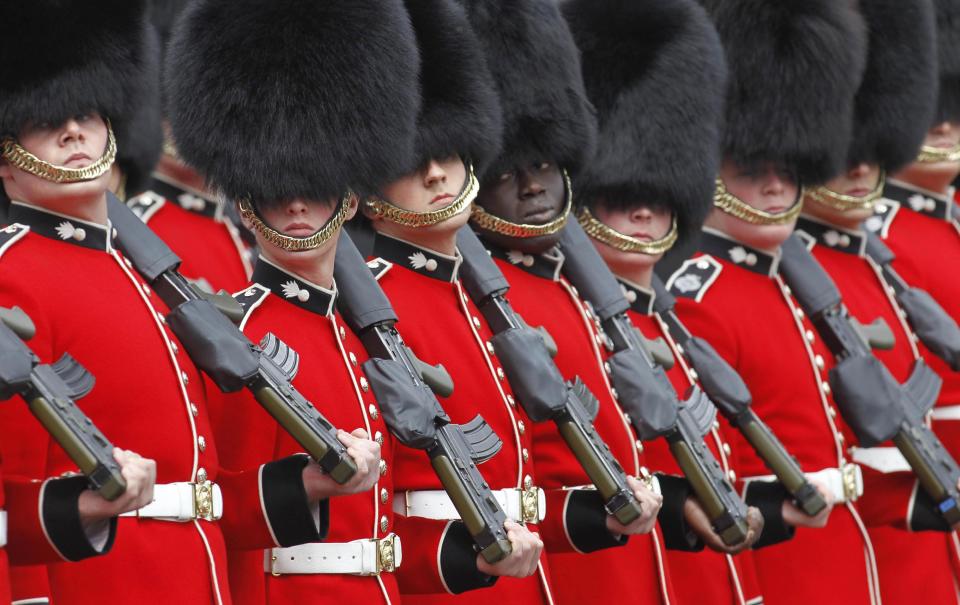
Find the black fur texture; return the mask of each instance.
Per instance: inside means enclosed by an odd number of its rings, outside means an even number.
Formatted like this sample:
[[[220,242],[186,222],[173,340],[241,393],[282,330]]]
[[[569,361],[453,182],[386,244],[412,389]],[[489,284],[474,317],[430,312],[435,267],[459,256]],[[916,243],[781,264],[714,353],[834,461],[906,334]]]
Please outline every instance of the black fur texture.
[[[518,166],[545,161],[554,162],[574,175],[591,155],[596,136],[596,122],[582,82],[579,56],[571,34],[555,0],[460,0],[466,6],[470,21],[481,42],[488,66],[494,78],[504,115],[504,134],[501,154],[486,172],[489,178]]]
[[[877,164],[891,173],[915,159],[935,111],[937,82],[936,51],[934,37],[934,12],[931,0],[860,0],[860,7],[869,29],[869,51],[864,78],[855,100],[855,123],[848,163],[854,165],[863,162]]]
[[[190,5],[178,21],[167,51],[164,90],[174,142],[185,161],[206,176],[211,185],[232,199],[247,197],[259,204],[300,198],[322,200],[340,197],[350,188],[363,196],[406,172],[411,162],[420,100],[417,78],[419,60],[414,33],[402,0],[203,0]]]
[[[935,0],[936,11],[939,78],[939,100],[934,122],[952,121],[960,122],[960,0]]]
[[[152,25],[148,25],[143,41],[145,61],[132,114],[125,120],[113,123],[118,146],[117,161],[126,178],[125,192],[128,197],[143,192],[150,182],[152,172],[162,152],[163,142],[159,63],[160,59],[160,43],[158,34]]]
[[[482,54],[479,43],[468,22],[463,8],[453,0],[405,0],[416,34],[421,60],[420,80],[422,103],[416,142],[416,161],[418,165],[430,159],[441,159],[458,154],[473,161],[476,170],[481,171],[497,155],[502,134],[502,116],[493,81]]]
[[[17,135],[29,123],[59,124],[78,113],[94,111],[116,122],[127,119],[133,109],[144,60],[142,42],[145,24],[145,3],[141,0],[30,0],[0,2],[0,20],[4,31],[0,43],[0,135]]]
[[[794,173],[804,185],[820,185],[845,169],[853,123],[853,98],[860,84],[865,66],[867,46],[865,25],[853,2],[845,0],[701,0],[714,22],[724,46],[729,70],[724,153],[740,165],[752,166],[765,162],[778,162]]]
[[[599,126],[597,151],[581,172],[576,186],[581,202],[594,203],[599,197],[607,206],[626,210],[641,204],[665,205],[674,211],[683,238],[698,231],[711,206],[715,179],[719,167],[726,74],[726,67],[719,38],[704,10],[692,0],[572,0],[562,6],[582,56],[582,69],[588,95],[596,110]]]

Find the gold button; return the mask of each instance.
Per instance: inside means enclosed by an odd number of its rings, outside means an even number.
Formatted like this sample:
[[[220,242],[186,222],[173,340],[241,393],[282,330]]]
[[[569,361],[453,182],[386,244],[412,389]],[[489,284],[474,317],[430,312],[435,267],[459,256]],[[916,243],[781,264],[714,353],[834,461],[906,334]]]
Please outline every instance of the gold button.
[[[638,452],[641,453],[644,451],[644,447],[642,441],[640,440],[636,440],[635,442],[635,446]]]
[[[813,343],[815,339],[814,333],[810,330],[809,329],[805,331],[804,335],[808,342]]]
[[[486,341],[486,348],[489,354],[494,354],[495,350],[494,351],[494,347],[490,341]]]
[[[345,330],[343,326],[340,326],[339,329],[339,335],[341,340],[345,338]]]
[[[678,344],[677,343],[676,347],[678,354],[683,355],[684,353],[684,349],[682,345]]]
[[[732,469],[728,471],[728,478],[731,483],[735,483],[736,481],[736,473]]]
[[[379,463],[379,471],[381,476],[386,475],[388,466],[386,461],[381,459]]]
[[[783,289],[784,291],[788,296],[792,294],[792,290],[791,289],[788,285],[784,285]]]
[[[523,448],[522,451],[522,459],[525,463],[529,461],[529,453],[527,449],[528,448]]]
[[[389,492],[385,489],[381,489],[380,492],[380,499],[381,503],[386,503],[388,500],[389,496]]]
[[[797,308],[795,312],[797,318],[802,320],[805,316],[804,312],[801,308]]]
[[[524,489],[530,489],[532,486],[532,479],[529,475],[525,475],[523,482],[523,485]]]
[[[731,448],[729,444],[730,443],[723,443],[722,448],[723,451],[726,456],[730,456],[731,454]]]
[[[383,516],[380,520],[380,529],[382,532],[386,532],[389,526],[389,521],[387,517]]]
[[[825,395],[829,395],[831,391],[830,385],[826,382],[822,382],[821,385],[822,390]]]
[[[505,379],[505,375],[503,370],[501,366],[496,368],[496,373],[498,377],[501,381]]]
[[[612,373],[612,368],[609,362],[604,362],[603,366],[606,373],[609,375]]]
[[[832,408],[828,408],[828,415],[832,418],[836,418],[837,414],[837,412],[834,408],[830,407]]]
[[[157,311],[156,315],[158,319],[158,320],[161,324],[165,324],[166,320],[163,314]]]
[[[372,420],[377,420],[379,415],[377,409],[374,404],[370,404],[368,408],[369,414]]]
[[[151,293],[150,289],[146,283],[142,284],[142,289],[145,296],[150,297]]]
[[[631,423],[631,419],[629,414],[625,413],[623,413],[623,419],[625,423],[629,424]]]
[[[360,377],[359,383],[361,387],[364,392],[368,392],[369,390],[369,384],[366,378],[364,377]]]
[[[517,422],[517,425],[518,431],[521,435],[525,433],[525,425],[523,421],[522,420]]]
[[[614,400],[618,400],[619,398],[619,396],[617,391],[615,388],[611,388],[611,394]]]
[[[357,366],[357,359],[356,355],[352,352],[350,352],[348,356],[350,362],[353,366]]]
[[[574,295],[575,296],[579,298],[579,292],[577,288],[575,287],[571,287],[571,289]]]
[[[837,440],[840,445],[841,443],[841,445],[845,443],[845,438],[843,434],[838,434],[837,436]]]
[[[823,358],[821,355],[817,354],[814,360],[817,367],[818,368],[822,370],[825,366],[825,363]]]
[[[179,353],[179,348],[176,342],[171,341],[171,348],[173,352],[175,355]]]
[[[475,316],[472,316],[471,320],[476,328],[480,328],[481,324],[479,319]]]
[[[374,440],[380,445],[382,446],[384,441],[382,432],[378,431],[375,434]]]
[[[715,420],[714,420],[712,424],[712,430],[714,430],[715,431],[720,429],[720,425],[719,421]]]
[[[201,436],[198,437],[198,446],[201,452],[206,450],[206,442],[205,437],[201,435]]]
[[[695,369],[691,368],[689,371],[690,378],[692,381],[696,381],[699,379],[699,375]]]
[[[515,400],[513,396],[508,394],[507,397],[506,397],[509,404],[509,405],[513,406],[517,405],[515,403]]]
[[[195,417],[197,417],[199,412],[198,407],[196,404],[191,402],[190,404],[190,408],[191,414]]]
[[[197,481],[198,483],[202,483],[207,481],[208,477],[207,471],[203,468],[199,468],[196,475]]]
[[[124,262],[128,268],[132,268],[132,262],[127,258],[123,258]]]
[[[186,372],[185,371],[181,371],[181,379],[184,385],[185,386],[189,384],[189,378]]]

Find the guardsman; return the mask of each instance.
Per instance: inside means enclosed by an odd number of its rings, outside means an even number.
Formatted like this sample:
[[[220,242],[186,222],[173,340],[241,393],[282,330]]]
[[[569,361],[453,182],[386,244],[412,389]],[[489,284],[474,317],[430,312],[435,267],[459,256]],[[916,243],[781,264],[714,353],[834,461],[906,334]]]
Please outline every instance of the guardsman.
[[[355,0],[325,3],[213,1],[189,8],[175,31],[166,67],[165,86],[171,97],[169,120],[184,160],[227,199],[238,199],[245,224],[255,233],[260,251],[251,285],[235,295],[245,312],[240,328],[255,343],[271,332],[299,354],[299,368],[293,385],[336,426],[353,432],[339,435],[357,461],[358,473],[329,500],[330,522],[325,541],[286,548],[230,552],[230,579],[235,603],[290,605],[325,598],[333,602],[398,603],[400,596],[394,572],[402,552],[392,509],[395,469],[391,439],[361,366],[366,359],[363,346],[336,311],[337,288],[333,280],[334,257],[342,225],[357,212],[357,191],[370,191],[404,171],[413,143],[419,101],[417,48],[404,6],[399,0]],[[213,426],[225,464],[237,469],[253,468],[272,458],[301,450],[247,391],[211,398]],[[234,24],[217,36],[204,35],[210,21]],[[219,159],[222,150],[233,150],[226,162]],[[258,141],[256,149],[237,143],[241,141]],[[263,74],[270,74],[271,85],[264,89]]]
[[[499,453],[478,468],[510,517],[506,526],[514,552],[493,566],[474,553],[464,557],[459,546],[470,537],[422,452],[397,445],[394,475],[395,498],[391,504],[403,519],[405,554],[420,564],[403,569],[399,575],[404,602],[421,603],[455,602],[473,603],[500,602],[549,603],[551,597],[546,575],[539,563],[543,545],[536,531],[544,509],[533,461],[530,422],[516,403],[499,361],[487,344],[493,333],[465,292],[458,274],[460,259],[455,243],[457,231],[466,223],[477,186],[474,170],[482,170],[497,150],[501,116],[490,76],[462,8],[451,0],[407,0],[406,5],[415,29],[421,57],[421,92],[423,100],[414,151],[408,159],[406,172],[363,201],[362,208],[375,232],[370,265],[399,317],[398,330],[417,355],[429,364],[443,363],[455,385],[452,395],[439,399],[454,423],[467,422],[479,413],[504,443]],[[532,494],[534,507],[521,505]]]
[[[163,319],[167,309],[113,244],[114,230],[107,217],[107,190],[116,149],[110,118],[129,116],[144,58],[140,49],[144,4],[125,0],[98,4],[96,11],[86,2],[44,1],[3,5],[3,69],[4,103],[0,130],[4,139],[0,177],[11,203],[10,221],[0,259],[0,305],[22,307],[38,326],[31,345],[42,361],[49,363],[68,351],[96,377],[96,388],[82,400],[82,409],[110,439],[156,460],[158,481],[150,504],[122,515],[110,556],[48,566],[51,597],[57,603],[88,603],[92,597],[106,602],[149,602],[157,599],[157,579],[163,580],[163,600],[184,603],[230,603],[224,542],[256,549],[277,543],[274,536],[283,535],[290,543],[316,540],[320,529],[313,516],[326,492],[316,464],[298,455],[242,473],[220,473],[202,379]],[[46,476],[71,470],[73,465],[60,447],[39,445],[36,455],[46,458]],[[38,50],[36,40],[57,40]]]
[[[841,171],[852,123],[853,97],[861,80],[866,50],[865,27],[861,16],[847,4],[817,1],[794,7],[778,2],[704,1],[724,45],[730,71],[721,164],[711,213],[700,236],[699,251],[666,282],[677,301],[678,314],[694,334],[705,338],[742,377],[752,393],[754,408],[808,473],[817,473],[816,483],[830,489],[836,506],[824,516],[793,515],[787,505],[781,508],[782,521],[767,528],[796,533],[791,540],[753,551],[753,557],[765,603],[773,604],[824,601],[834,603],[877,603],[880,599],[871,542],[853,501],[862,489],[858,469],[847,456],[847,445],[826,376],[833,358],[778,273],[779,245],[790,235],[802,203],[801,185],[820,184]],[[741,436],[730,434],[747,502],[760,492],[787,500],[785,491]]]
[[[616,1],[570,1],[564,8],[582,56],[582,69],[587,92],[597,111],[599,130],[597,150],[573,183],[579,197],[577,217],[611,270],[615,273],[631,306],[628,316],[648,339],[662,338],[669,344],[676,360],[668,375],[678,394],[685,395],[696,381],[654,308],[653,267],[677,241],[686,242],[698,231],[711,205],[715,175],[719,165],[721,125],[727,71],[719,38],[703,9],[693,2],[643,1],[627,7]],[[672,549],[666,551],[678,603],[755,603],[761,600],[748,551],[736,557],[711,550],[693,553]],[[681,474],[663,439],[645,445],[648,459],[658,470]],[[728,474],[734,465],[724,432],[718,425],[706,441]],[[783,500],[775,502],[776,517],[768,521],[769,533],[775,533]],[[663,36],[648,36],[646,31],[670,32]],[[763,512],[769,507],[754,503]]]
[[[846,172],[807,192],[803,213],[795,227],[838,286],[849,312],[864,326],[882,317],[894,335],[894,348],[875,352],[899,383],[906,382],[921,357],[920,345],[877,262],[867,255],[867,236],[860,224],[872,215],[883,190],[885,176],[914,161],[934,111],[936,79],[933,6],[929,1],[864,0],[859,4],[871,31],[867,69],[857,97],[855,123]],[[890,443],[882,447],[853,449],[852,458],[862,466],[866,492],[858,505],[868,526],[877,559],[883,602],[889,604],[922,602],[956,603],[955,575],[951,565],[949,537],[943,532],[950,529],[918,484],[902,455]]]

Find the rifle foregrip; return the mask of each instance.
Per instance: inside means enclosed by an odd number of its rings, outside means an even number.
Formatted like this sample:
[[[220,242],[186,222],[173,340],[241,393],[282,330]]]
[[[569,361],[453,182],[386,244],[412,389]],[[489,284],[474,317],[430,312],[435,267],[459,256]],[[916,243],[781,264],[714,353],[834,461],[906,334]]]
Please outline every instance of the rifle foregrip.
[[[909,427],[904,427],[893,438],[893,442],[909,463],[924,490],[937,504],[940,513],[951,526],[960,522],[960,503],[958,499],[957,480],[960,475],[955,462],[947,467],[944,460],[929,460],[924,453],[925,449],[919,438],[912,434],[913,430]],[[947,477],[942,477],[938,474],[936,466],[938,462],[945,467]],[[927,431],[926,427],[912,427],[920,431]]]

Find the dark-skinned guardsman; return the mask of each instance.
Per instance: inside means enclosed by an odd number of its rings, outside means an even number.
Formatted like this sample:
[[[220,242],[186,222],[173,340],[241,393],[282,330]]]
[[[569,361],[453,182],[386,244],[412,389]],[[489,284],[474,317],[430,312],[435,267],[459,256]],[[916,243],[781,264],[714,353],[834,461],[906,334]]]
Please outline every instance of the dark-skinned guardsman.
[[[407,159],[406,172],[363,201],[362,209],[375,233],[370,264],[399,318],[397,327],[405,342],[428,364],[443,363],[455,386],[450,396],[438,398],[453,421],[461,424],[480,414],[504,443],[498,454],[478,467],[509,518],[505,526],[514,552],[493,566],[476,553],[460,557],[457,544],[469,537],[454,505],[420,451],[398,445],[395,458],[393,510],[403,517],[405,555],[419,564],[400,570],[399,577],[404,603],[484,603],[489,601],[549,603],[551,598],[546,572],[540,564],[543,546],[536,527],[543,518],[544,502],[532,458],[531,423],[516,402],[497,357],[487,344],[493,333],[466,294],[458,272],[461,259],[456,248],[456,233],[466,223],[477,186],[474,170],[482,170],[496,152],[501,122],[499,106],[476,39],[460,6],[451,0],[407,0],[406,5],[415,30],[421,57],[421,92],[424,104],[419,115],[414,153]]]
[[[874,352],[899,383],[906,382],[921,358],[920,344],[883,274],[880,264],[868,255],[867,236],[860,224],[872,216],[883,190],[884,175],[893,173],[915,159],[935,109],[936,74],[933,5],[929,2],[866,0],[859,4],[869,26],[870,40],[867,70],[856,100],[856,115],[847,171],[806,193],[803,211],[796,228],[821,265],[835,281],[852,316],[865,326],[882,317],[893,333],[893,347]],[[951,565],[949,527],[923,489],[918,489],[916,476],[891,442],[878,447],[853,449],[852,457],[863,468],[865,489],[859,507],[867,523],[877,559],[883,603],[956,602],[954,571]]]
[[[667,376],[682,397],[696,380],[654,308],[653,266],[674,243],[688,241],[699,229],[711,205],[714,180],[718,168],[726,68],[719,38],[703,9],[694,2],[639,2],[628,7],[614,0],[567,2],[564,9],[581,53],[586,90],[597,111],[599,130],[597,150],[573,183],[578,194],[577,217],[604,260],[617,277],[631,306],[627,316],[649,339],[660,338],[669,343],[676,361]],[[666,551],[678,603],[753,603],[761,600],[748,551],[736,557],[708,549],[693,553],[671,548]],[[656,468],[679,476],[680,470],[661,438],[645,445],[648,460]],[[735,469],[723,427],[716,425],[706,442],[727,473]],[[649,31],[671,32],[664,36],[648,36]],[[769,520],[769,531],[774,531],[778,518]],[[782,498],[774,506],[779,517]]]
[[[337,288],[333,280],[335,251],[343,223],[357,212],[357,191],[370,191],[404,171],[412,148],[419,103],[417,49],[406,12],[400,0],[314,3],[209,0],[188,9],[175,29],[167,60],[164,87],[170,101],[168,116],[183,159],[226,198],[237,200],[245,223],[255,233],[260,251],[251,285],[235,295],[245,312],[240,327],[253,342],[271,332],[299,353],[299,368],[293,385],[335,425],[351,432],[338,434],[360,469],[352,479],[331,493],[329,530],[323,542],[230,553],[230,579],[235,603],[275,605],[310,602],[318,598],[369,603],[399,603],[395,567],[404,548],[394,533],[393,482],[397,474],[392,454],[392,441],[361,365],[367,358],[361,343],[336,311]],[[302,449],[247,392],[211,399],[213,422],[224,463],[241,470]],[[217,37],[205,35],[210,23],[233,23]],[[264,90],[263,74],[270,74],[271,86]]]
[[[157,598],[157,578],[164,580],[162,599],[186,603],[231,603],[226,573],[226,543],[253,548],[275,545],[278,532],[296,543],[319,538],[318,504],[326,492],[316,464],[299,455],[240,473],[220,472],[201,376],[165,323],[166,307],[113,245],[114,230],[107,216],[108,185],[117,147],[110,120],[130,115],[137,80],[145,60],[140,48],[143,2],[102,2],[95,11],[85,2],[40,2],[4,6],[3,23],[12,29],[3,37],[5,102],[0,126],[4,139],[0,177],[12,205],[0,265],[0,306],[21,306],[37,325],[31,345],[42,361],[50,363],[68,351],[96,377],[96,388],[82,400],[82,409],[111,440],[156,460],[156,487],[143,501],[131,494],[115,503],[112,514],[123,511],[110,556],[49,566],[50,596],[57,603],[88,603],[91,598],[111,602],[149,602]],[[37,444],[49,476],[76,468],[59,447]],[[57,39],[38,63],[34,41]],[[71,556],[86,551],[76,540],[67,549]],[[42,78],[33,68],[43,66]]]
[[[699,251],[666,282],[677,301],[678,314],[693,334],[705,338],[742,377],[751,391],[755,412],[769,425],[814,483],[830,492],[835,506],[814,517],[796,516],[790,525],[786,507],[782,527],[797,531],[791,540],[753,551],[753,558],[766,604],[824,601],[834,603],[876,603],[880,600],[871,542],[853,501],[862,491],[859,470],[848,458],[847,443],[826,375],[834,359],[778,273],[780,244],[790,235],[801,206],[801,186],[821,183],[841,172],[852,123],[853,98],[861,79],[866,53],[865,26],[861,16],[848,5],[830,2],[805,3],[803,7],[771,2],[704,2],[724,45],[730,71],[722,148],[724,154],[716,184],[713,207],[700,236]],[[748,502],[757,491],[787,495],[741,436],[730,436]],[[815,574],[821,581],[808,581]]]

